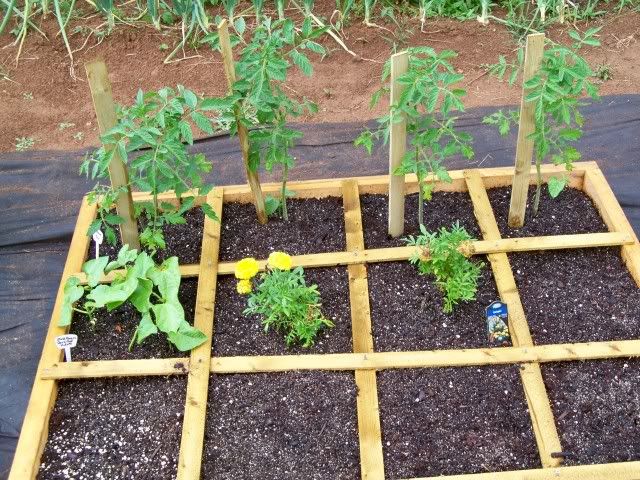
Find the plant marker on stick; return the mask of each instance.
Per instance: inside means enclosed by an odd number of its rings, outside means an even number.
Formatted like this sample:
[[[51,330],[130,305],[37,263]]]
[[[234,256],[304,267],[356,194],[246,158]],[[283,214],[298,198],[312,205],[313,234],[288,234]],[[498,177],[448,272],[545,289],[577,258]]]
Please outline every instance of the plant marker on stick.
[[[71,355],[71,348],[76,347],[78,337],[74,334],[65,334],[67,335],[62,335],[55,338],[55,342],[57,347],[64,350],[65,354],[65,362],[72,362]]]
[[[95,245],[95,258],[98,259],[99,257],[99,248],[100,246],[103,242],[104,236],[102,232],[103,231],[97,230],[92,236],[93,241],[94,239]]]

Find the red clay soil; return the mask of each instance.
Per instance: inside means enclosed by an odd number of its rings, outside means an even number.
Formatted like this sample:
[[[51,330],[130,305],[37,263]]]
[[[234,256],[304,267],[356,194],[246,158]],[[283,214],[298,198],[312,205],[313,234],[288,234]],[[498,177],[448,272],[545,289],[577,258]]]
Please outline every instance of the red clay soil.
[[[0,59],[0,151],[13,151],[18,137],[34,137],[34,149],[76,149],[97,144],[97,127],[83,68],[84,63],[97,57],[103,57],[108,65],[116,102],[131,103],[138,88],[146,90],[183,84],[199,93],[210,96],[224,95],[226,84],[220,56],[208,47],[186,51],[187,59],[166,65],[162,61],[168,52],[159,50],[163,42],[172,49],[178,38],[178,31],[158,32],[148,25],[131,26],[118,25],[112,34],[97,45],[95,37],[89,38],[85,47],[86,34],[78,33],[71,36],[72,49],[81,49],[75,54],[77,81],[71,78],[68,58],[53,17],[49,17],[40,25],[50,40],[31,32],[26,41],[19,64],[15,63],[16,48],[10,45],[14,38],[5,32],[0,38]],[[370,96],[378,87],[382,64],[390,55],[389,33],[380,29],[366,27],[358,20],[344,30],[346,44],[362,58],[355,59],[344,51],[328,36],[321,42],[331,51],[325,59],[314,58],[315,75],[310,79],[294,71],[290,77],[291,94],[309,98],[319,104],[320,110],[315,116],[300,119],[304,122],[333,122],[366,120],[377,116],[384,110],[384,102],[373,112],[368,107]],[[495,22],[486,27],[473,20],[464,22],[446,19],[429,20],[426,33],[421,33],[417,18],[409,23],[413,33],[408,40],[408,45],[428,45],[438,49],[455,49],[460,55],[453,62],[458,71],[465,74],[464,86],[468,89],[467,106],[514,104],[519,102],[520,90],[516,87],[510,88],[487,75],[482,65],[496,62],[499,54],[513,56],[516,45],[514,36],[503,26]],[[600,65],[610,66],[613,78],[602,85],[601,94],[635,93],[640,91],[640,13],[625,12],[621,14],[611,13],[598,20],[577,25],[579,29],[603,25],[600,37],[603,48],[587,48],[584,54],[595,70]],[[567,31],[574,26],[558,26],[547,33],[556,41],[568,41]],[[335,3],[329,0],[316,1],[315,12],[329,17]],[[72,22],[70,30],[79,25],[98,25],[102,19],[95,17]],[[60,124],[74,124],[63,130]]]

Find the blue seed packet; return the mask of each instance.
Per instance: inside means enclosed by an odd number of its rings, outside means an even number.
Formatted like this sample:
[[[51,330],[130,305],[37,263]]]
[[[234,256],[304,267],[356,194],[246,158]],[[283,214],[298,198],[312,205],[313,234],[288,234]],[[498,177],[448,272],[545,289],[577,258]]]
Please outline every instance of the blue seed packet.
[[[510,340],[508,325],[508,311],[507,304],[499,301],[495,301],[486,308],[486,322],[488,339],[490,346],[505,346],[509,344]]]

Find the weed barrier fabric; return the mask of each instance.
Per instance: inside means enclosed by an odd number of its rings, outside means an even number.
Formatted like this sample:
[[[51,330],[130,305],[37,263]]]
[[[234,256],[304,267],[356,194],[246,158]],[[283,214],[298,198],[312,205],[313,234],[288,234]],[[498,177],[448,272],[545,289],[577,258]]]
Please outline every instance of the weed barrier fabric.
[[[40,151],[0,154],[0,318],[0,480],[8,475],[40,354],[82,196],[93,184],[78,175],[78,168],[87,150],[77,151]],[[597,160],[636,231],[640,231],[640,95],[604,96],[601,102],[582,107],[586,119],[585,134],[578,146],[585,160]],[[378,146],[371,158],[361,149],[353,148],[353,141],[362,130],[363,123],[301,125],[304,136],[293,151],[298,163],[289,176],[291,180],[327,178],[385,174],[388,168],[388,146]],[[495,128],[482,124],[482,118],[496,109],[489,107],[470,110],[460,117],[460,127],[473,134],[476,159],[471,166],[464,158],[452,161],[451,169],[513,165],[516,141],[516,131],[504,138],[499,136]],[[244,173],[237,140],[223,135],[197,141],[192,152],[202,152],[215,164],[210,180],[219,185],[244,183]],[[273,176],[262,173],[263,181],[278,180]]]

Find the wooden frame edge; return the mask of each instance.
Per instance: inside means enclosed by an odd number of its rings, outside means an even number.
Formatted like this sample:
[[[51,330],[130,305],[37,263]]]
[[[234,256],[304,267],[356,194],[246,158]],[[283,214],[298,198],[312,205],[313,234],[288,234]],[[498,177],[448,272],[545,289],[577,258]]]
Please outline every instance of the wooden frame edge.
[[[89,238],[86,234],[90,224],[96,214],[96,205],[90,205],[85,197],[82,201],[57,294],[37,371],[26,411],[8,480],[22,480],[36,478],[41,455],[47,440],[49,418],[54,405],[57,393],[57,386],[55,381],[41,379],[43,369],[61,358],[61,352],[55,345],[55,337],[67,333],[67,328],[58,326],[64,294],[64,279],[74,273],[79,272],[84,262],[89,243]]]

